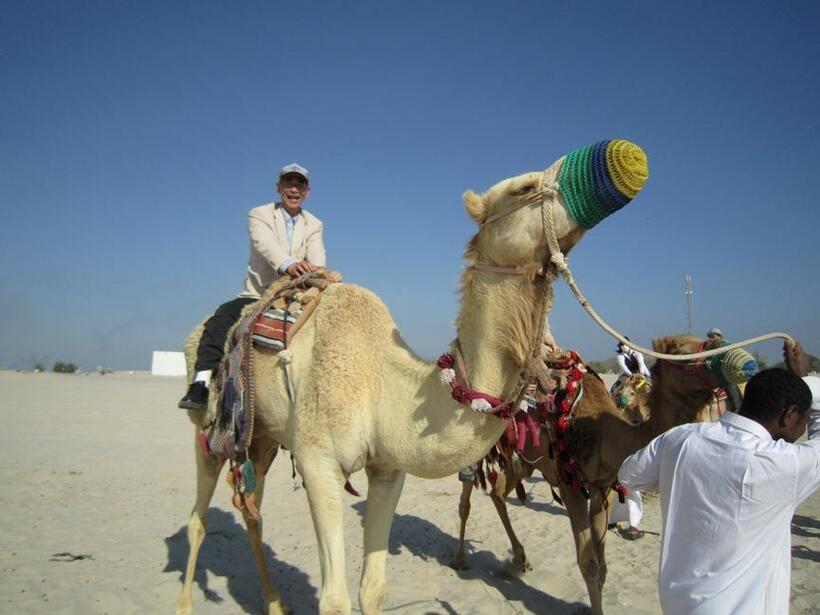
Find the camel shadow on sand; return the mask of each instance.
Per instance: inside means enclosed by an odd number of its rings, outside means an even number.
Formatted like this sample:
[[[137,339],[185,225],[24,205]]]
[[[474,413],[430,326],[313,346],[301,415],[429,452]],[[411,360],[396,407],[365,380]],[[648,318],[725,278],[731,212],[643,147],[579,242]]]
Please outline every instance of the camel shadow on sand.
[[[208,532],[199,553],[194,583],[204,594],[207,601],[220,604],[227,598],[208,586],[208,575],[226,578],[230,597],[244,612],[259,613],[264,609],[257,569],[253,561],[244,525],[237,522],[232,514],[216,508],[210,508],[208,512]],[[318,596],[316,588],[310,583],[307,575],[299,569],[277,558],[273,550],[263,540],[263,549],[270,574],[285,603],[296,612],[318,612]],[[168,560],[163,572],[179,572],[180,590],[183,580],[189,552],[186,526],[182,526],[176,533],[165,538],[168,555]],[[194,595],[195,602],[200,598]]]
[[[820,538],[820,520],[800,515],[794,515],[791,524],[791,533],[796,536],[812,539]],[[815,551],[803,545],[792,545],[791,551],[792,557],[798,558],[820,563],[820,552]]]
[[[499,559],[494,553],[484,550],[476,550],[468,543],[468,569],[455,571],[459,578],[466,580],[478,580],[487,586],[495,588],[506,600],[520,603],[526,612],[557,615],[587,613],[590,607],[580,602],[566,602],[527,584],[527,577],[519,578],[511,572],[508,563]],[[452,569],[458,544],[457,537],[444,532],[437,526],[417,516],[405,514],[396,514],[393,521],[388,550],[391,555],[397,555],[403,549],[426,562],[431,561]],[[426,611],[426,615],[442,613],[457,613],[449,603],[439,598],[440,610]],[[351,507],[363,517],[366,505],[366,501],[359,501]],[[499,520],[499,530],[503,531]]]
[[[263,607],[257,570],[253,561],[245,528],[231,513],[211,507],[208,512],[208,532],[199,553],[193,584],[203,592],[206,601],[218,604],[231,600],[246,613],[260,613]],[[582,603],[568,603],[527,584],[527,578],[520,579],[510,571],[508,563],[499,559],[493,552],[478,550],[468,543],[469,569],[456,572],[464,580],[478,580],[495,589],[507,600],[521,603],[528,612],[547,614],[574,614],[588,612],[588,607]],[[451,568],[457,547],[457,538],[440,530],[436,525],[413,515],[396,514],[394,518],[389,545],[389,553],[396,556],[403,548],[416,557]],[[263,548],[271,576],[284,601],[296,613],[318,613],[318,591],[303,571],[278,558],[269,545],[263,541]],[[167,550],[167,561],[163,573],[179,572],[180,590],[189,553],[186,526],[181,526],[178,531],[164,539]],[[229,597],[210,587],[208,581],[209,576],[226,578]],[[426,614],[453,614],[457,612],[446,600],[437,599],[439,606]],[[529,506],[555,514],[565,514],[562,509],[550,504],[533,506],[531,501]],[[363,518],[366,502],[362,500],[351,506]]]
[[[506,503],[508,508],[515,507],[528,508],[537,512],[544,512],[553,515],[564,516],[569,524],[568,514],[565,508],[555,500],[555,494],[558,489],[552,489],[544,478],[534,475],[523,480],[528,498],[526,505],[522,503],[515,497],[508,497]],[[539,483],[545,483],[547,488],[551,493],[552,501],[536,501],[532,499],[531,490]],[[529,488],[525,487],[529,484]]]

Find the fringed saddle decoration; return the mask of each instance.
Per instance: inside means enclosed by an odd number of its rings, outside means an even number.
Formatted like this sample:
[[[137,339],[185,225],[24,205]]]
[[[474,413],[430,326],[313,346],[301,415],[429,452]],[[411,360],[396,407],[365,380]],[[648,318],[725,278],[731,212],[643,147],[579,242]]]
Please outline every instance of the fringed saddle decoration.
[[[207,431],[200,434],[198,441],[204,452],[228,459],[230,463],[228,481],[234,490],[233,503],[238,509],[247,509],[252,516],[257,516],[254,503],[256,483],[254,465],[247,456],[252,438],[255,412],[255,391],[252,377],[253,345],[277,351],[287,348],[293,337],[314,311],[323,291],[331,284],[342,280],[339,273],[321,269],[293,279],[284,279],[274,284],[254,307],[253,311],[243,317],[235,328],[230,341],[232,345],[215,380],[218,403],[217,418]]]
[[[588,485],[585,475],[569,450],[566,441],[567,430],[570,429],[573,410],[583,395],[582,377],[587,370],[579,355],[571,350],[567,359],[548,363],[552,367],[562,371],[562,377],[557,390],[538,405],[539,413],[550,437],[550,453],[557,455],[556,463],[558,472],[558,479],[575,491],[581,491],[588,499],[589,495]]]
[[[522,464],[521,459],[514,450],[504,450],[500,440],[475,467],[475,476],[473,483],[486,491],[490,488],[502,498],[506,494],[507,469],[512,468],[514,477],[525,477],[530,475],[532,471],[529,466]],[[527,505],[526,491],[521,480],[517,480],[514,488],[518,499],[523,505]]]

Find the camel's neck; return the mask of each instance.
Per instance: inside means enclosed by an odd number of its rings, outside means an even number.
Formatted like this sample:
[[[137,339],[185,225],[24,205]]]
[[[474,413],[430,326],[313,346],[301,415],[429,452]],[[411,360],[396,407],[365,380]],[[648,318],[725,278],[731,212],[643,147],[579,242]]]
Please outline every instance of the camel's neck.
[[[462,308],[457,325],[459,347],[463,358],[466,377],[470,388],[509,401],[516,393],[516,386],[536,335],[536,323],[543,315],[532,311],[540,306],[535,300],[537,291],[544,292],[544,280],[535,284],[519,276],[488,275],[468,270],[462,284]],[[420,389],[413,394],[423,402],[407,417],[411,422],[406,432],[410,436],[390,440],[383,452],[395,466],[418,476],[434,478],[451,474],[481,458],[501,435],[505,422],[495,416],[477,413],[467,406],[460,406],[452,400],[448,387],[439,381],[439,369],[432,369],[425,377]],[[392,424],[391,431],[402,431]]]
[[[644,446],[660,434],[678,425],[694,421],[711,396],[711,390],[686,390],[677,388],[672,384],[663,381],[671,376],[663,373],[657,373],[649,403],[650,409],[650,417],[639,429],[639,436],[636,441],[635,451]]]
[[[655,432],[653,437],[678,425],[695,421],[704,407],[709,401],[713,393],[712,388],[703,382],[696,388],[689,386],[678,386],[682,383],[691,383],[691,378],[687,377],[682,378],[679,374],[669,372],[674,369],[680,369],[677,365],[668,366],[663,370],[655,369],[655,382],[650,400],[650,405]]]
[[[656,372],[651,395],[649,400],[650,418],[638,427],[618,422],[618,433],[608,435],[608,441],[614,444],[607,447],[604,455],[606,474],[615,475],[623,461],[630,455],[651,442],[655,437],[676,426],[694,421],[709,399],[712,391],[704,390],[687,390],[675,388],[674,383],[664,381],[669,375]]]
[[[542,278],[533,281],[523,276],[493,274],[467,269],[462,280],[462,309],[457,322],[458,341],[464,361],[464,366],[470,387],[508,401],[516,392],[519,378],[531,355],[534,343],[540,345],[539,334],[543,335],[540,326],[552,301],[550,281]]]

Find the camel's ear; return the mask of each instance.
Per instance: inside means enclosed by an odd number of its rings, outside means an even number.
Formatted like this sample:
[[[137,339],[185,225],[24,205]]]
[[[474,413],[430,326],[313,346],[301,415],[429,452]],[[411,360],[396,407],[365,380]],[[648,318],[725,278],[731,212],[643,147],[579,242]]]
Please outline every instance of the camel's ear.
[[[486,206],[481,197],[471,190],[467,190],[463,195],[463,198],[466,211],[473,218],[476,223],[481,224],[486,217]]]
[[[653,350],[660,353],[668,354],[667,342],[667,338],[653,338],[652,341]]]

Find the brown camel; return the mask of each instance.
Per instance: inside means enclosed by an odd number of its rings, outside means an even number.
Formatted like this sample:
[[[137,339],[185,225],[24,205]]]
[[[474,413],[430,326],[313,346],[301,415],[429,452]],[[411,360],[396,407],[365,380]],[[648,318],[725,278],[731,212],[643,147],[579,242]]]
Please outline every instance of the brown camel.
[[[718,384],[718,377],[711,370],[716,364],[705,361],[684,364],[659,359],[652,369],[653,385],[652,389],[627,385],[623,402],[617,405],[596,373],[585,373],[582,380],[584,392],[573,413],[572,423],[566,436],[569,449],[581,467],[588,482],[589,499],[559,480],[556,459],[551,455],[550,442],[546,430],[542,430],[540,446],[527,444],[522,455],[534,464],[519,458],[504,465],[504,477],[489,492],[510,540],[515,564],[523,570],[530,568],[524,549],[513,530],[505,503],[506,496],[536,469],[557,489],[569,515],[576,546],[577,562],[588,588],[592,614],[602,614],[602,591],[606,576],[604,549],[610,507],[615,493],[612,489],[619,468],[625,458],[671,427],[696,420],[712,398],[713,390]],[[678,335],[653,340],[653,347],[657,352],[669,354],[686,354],[713,348],[709,343],[692,336]],[[464,481],[459,507],[461,523],[456,567],[464,567],[464,537],[474,483]],[[635,417],[647,417],[639,422]]]

